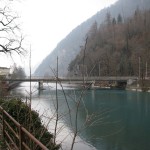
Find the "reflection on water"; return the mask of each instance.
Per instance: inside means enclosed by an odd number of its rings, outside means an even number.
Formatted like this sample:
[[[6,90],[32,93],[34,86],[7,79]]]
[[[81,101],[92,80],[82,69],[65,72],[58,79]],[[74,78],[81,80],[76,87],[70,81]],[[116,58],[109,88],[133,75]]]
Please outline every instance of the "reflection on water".
[[[78,116],[78,120],[77,125],[80,130],[78,140],[83,139],[86,143],[78,143],[75,149],[94,149],[94,147],[98,150],[149,150],[150,146],[150,93],[125,91],[121,90],[90,90],[84,91],[83,95],[81,99],[80,98],[82,92],[78,90],[65,89],[65,95],[60,89],[58,94],[59,106],[60,109],[59,112],[61,119],[60,123],[63,127],[65,124],[65,128],[63,131],[63,135],[69,132],[73,132],[76,126],[76,122],[75,121],[78,101],[81,100]],[[49,86],[46,86],[47,88],[39,93],[38,91],[34,90],[32,97],[32,103],[39,111],[43,111],[49,113],[48,110],[50,110],[52,114],[55,110],[55,98],[56,100],[54,84]],[[24,86],[17,89],[18,92],[26,93],[24,88],[28,89],[28,84],[26,87],[22,84]],[[67,102],[71,111],[71,122],[70,119],[70,115],[68,115],[68,109]],[[71,143],[71,138],[66,139]],[[94,146],[93,147],[87,144],[88,143]],[[67,98],[66,102],[65,96]]]

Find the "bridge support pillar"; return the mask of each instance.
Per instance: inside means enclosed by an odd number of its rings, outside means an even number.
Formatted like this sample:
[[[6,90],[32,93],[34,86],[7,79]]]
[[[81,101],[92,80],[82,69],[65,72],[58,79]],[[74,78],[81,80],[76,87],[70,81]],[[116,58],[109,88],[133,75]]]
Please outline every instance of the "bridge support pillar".
[[[127,81],[127,85],[131,85],[135,80],[131,79],[128,79]]]
[[[95,81],[92,81],[91,88],[93,88],[95,84]]]
[[[43,81],[39,81],[39,85],[38,88],[39,90],[43,89]]]

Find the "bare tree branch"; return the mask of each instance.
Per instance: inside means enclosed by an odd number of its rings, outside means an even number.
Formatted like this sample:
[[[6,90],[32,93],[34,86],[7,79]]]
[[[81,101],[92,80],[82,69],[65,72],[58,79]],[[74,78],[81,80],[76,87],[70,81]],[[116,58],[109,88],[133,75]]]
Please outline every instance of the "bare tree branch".
[[[25,54],[25,50],[22,45],[24,39],[20,32],[20,29],[18,24],[16,24],[18,17],[15,13],[10,10],[8,6],[3,7],[5,8],[0,8],[0,40],[0,53],[3,53],[11,55],[15,52],[16,53],[19,55],[23,55]]]

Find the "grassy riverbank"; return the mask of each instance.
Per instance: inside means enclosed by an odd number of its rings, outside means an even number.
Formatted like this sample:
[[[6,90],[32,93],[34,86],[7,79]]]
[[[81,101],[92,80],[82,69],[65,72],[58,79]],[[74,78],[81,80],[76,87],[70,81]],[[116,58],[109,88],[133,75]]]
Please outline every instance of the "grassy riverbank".
[[[2,106],[4,110],[5,110],[18,122],[25,128],[33,135],[42,143],[50,150],[57,150],[59,149],[59,145],[54,144],[53,141],[53,135],[49,132],[48,132],[47,128],[43,125],[38,113],[37,112],[32,110],[30,112],[30,107],[19,99],[14,98],[12,99],[1,98],[0,101],[0,106]],[[1,148],[2,148],[4,144],[3,139],[2,133],[0,129],[0,142],[1,140],[0,144]],[[10,125],[12,124],[10,121]],[[15,131],[15,126],[14,129]],[[28,143],[28,138],[27,141]]]

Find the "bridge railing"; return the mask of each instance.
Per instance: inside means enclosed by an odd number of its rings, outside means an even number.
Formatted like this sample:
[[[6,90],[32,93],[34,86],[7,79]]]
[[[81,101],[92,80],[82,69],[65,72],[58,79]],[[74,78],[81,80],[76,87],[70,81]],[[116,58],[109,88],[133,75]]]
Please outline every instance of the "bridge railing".
[[[2,132],[4,140],[8,148],[8,149],[23,150],[32,150],[34,146],[37,149],[44,150],[48,150],[48,148],[46,147],[30,133],[23,127],[14,119],[0,106],[0,125],[2,129]]]
[[[58,80],[62,82],[75,81],[126,81],[130,79],[135,80],[136,80],[139,78],[135,76],[94,76],[86,77],[88,76],[82,77],[74,76],[72,77],[59,77],[58,76]],[[20,78],[16,79],[4,79],[4,81],[11,81],[30,82],[30,81],[33,82],[41,82],[39,81],[48,82],[55,82],[57,79],[56,77],[42,77],[34,76],[30,78],[27,78],[29,77],[18,79]]]

